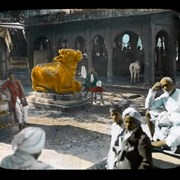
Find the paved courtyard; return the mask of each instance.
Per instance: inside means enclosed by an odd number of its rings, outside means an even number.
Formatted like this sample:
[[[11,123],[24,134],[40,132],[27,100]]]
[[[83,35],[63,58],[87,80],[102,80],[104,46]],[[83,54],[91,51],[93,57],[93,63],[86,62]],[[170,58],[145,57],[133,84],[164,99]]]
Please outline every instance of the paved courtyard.
[[[112,122],[109,116],[109,108],[112,103],[117,103],[122,105],[131,105],[138,109],[140,113],[144,116],[144,99],[146,96],[147,90],[138,90],[138,86],[134,87],[134,92],[127,90],[132,88],[132,87],[124,85],[124,90],[123,87],[119,88],[115,85],[112,89],[112,86],[105,86],[105,91],[103,94],[105,104],[103,105],[99,100],[97,103],[93,103],[93,105],[81,110],[68,112],[55,111],[49,110],[37,109],[32,106],[31,105],[29,111],[28,126],[37,126],[41,127],[46,131],[46,135],[47,139],[46,144],[39,159],[47,163],[53,165],[57,169],[86,169],[90,168],[94,165],[106,158],[109,149],[110,141],[110,134],[111,126]],[[153,153],[154,163],[162,168],[169,168],[176,167],[180,165],[180,160],[164,154],[163,157],[161,153]],[[0,151],[1,153],[0,160],[7,155],[13,153],[10,144],[12,136],[7,136],[1,139],[0,146]],[[146,124],[145,119],[142,125],[145,132],[149,135],[149,131]],[[31,91],[31,87],[25,87],[27,95]],[[15,131],[17,132],[17,127],[14,127]],[[143,88],[142,83],[139,88]]]

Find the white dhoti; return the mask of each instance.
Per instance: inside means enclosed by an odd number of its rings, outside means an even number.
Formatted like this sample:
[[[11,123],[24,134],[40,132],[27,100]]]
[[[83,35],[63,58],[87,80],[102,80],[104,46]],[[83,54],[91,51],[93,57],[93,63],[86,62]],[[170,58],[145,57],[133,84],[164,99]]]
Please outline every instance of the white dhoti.
[[[85,66],[82,66],[81,69],[81,74],[82,78],[84,78],[85,79],[87,75],[87,71]]]
[[[180,113],[174,112],[168,113],[170,112],[163,111],[155,118],[153,120],[155,123],[155,132],[153,137],[153,141],[154,139],[156,141],[157,139],[161,140],[165,140],[167,144],[171,149],[174,153],[176,150],[178,145],[179,147],[180,143]]]
[[[19,124],[26,122],[27,122],[28,112],[28,106],[24,106],[21,104],[21,100],[17,97],[15,108],[16,117],[17,119]]]

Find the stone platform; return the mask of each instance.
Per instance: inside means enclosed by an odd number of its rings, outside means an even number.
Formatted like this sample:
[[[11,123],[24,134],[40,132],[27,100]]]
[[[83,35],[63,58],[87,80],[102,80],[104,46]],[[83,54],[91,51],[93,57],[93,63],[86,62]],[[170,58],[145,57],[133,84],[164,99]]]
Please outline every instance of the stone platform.
[[[46,109],[58,111],[70,111],[79,109],[83,109],[90,105],[90,100],[82,97],[81,93],[67,94],[60,95],[55,93],[51,93],[35,92],[30,92],[27,97],[28,102],[30,107],[32,107],[42,109]]]

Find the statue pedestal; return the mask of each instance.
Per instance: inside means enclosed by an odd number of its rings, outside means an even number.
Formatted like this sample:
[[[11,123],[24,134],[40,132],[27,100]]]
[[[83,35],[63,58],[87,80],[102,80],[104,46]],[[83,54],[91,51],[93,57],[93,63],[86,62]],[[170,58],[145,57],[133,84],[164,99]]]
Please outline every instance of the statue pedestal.
[[[87,99],[82,97],[81,93],[67,94],[60,95],[55,93],[51,93],[35,92],[31,92],[27,98],[29,106],[34,106],[32,107],[43,109],[47,109],[59,111],[69,111],[86,108],[86,107],[90,105],[90,101]]]

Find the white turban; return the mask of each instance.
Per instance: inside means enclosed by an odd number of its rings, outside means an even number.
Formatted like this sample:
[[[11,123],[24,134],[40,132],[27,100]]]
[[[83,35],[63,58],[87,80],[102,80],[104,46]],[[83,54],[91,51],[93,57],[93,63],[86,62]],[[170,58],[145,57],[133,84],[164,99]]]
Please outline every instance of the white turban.
[[[122,118],[124,119],[126,115],[128,115],[133,118],[137,120],[141,123],[142,121],[142,117],[140,113],[135,109],[133,107],[129,107],[125,109],[122,114]]]
[[[25,152],[29,154],[35,154],[41,152],[45,145],[45,141],[46,137],[45,132],[44,130],[38,127],[27,127],[21,131],[16,135],[14,137],[11,144],[13,149],[17,149]]]

